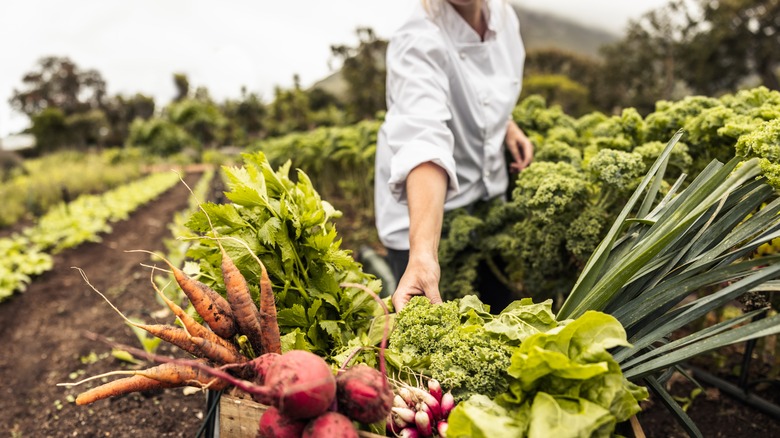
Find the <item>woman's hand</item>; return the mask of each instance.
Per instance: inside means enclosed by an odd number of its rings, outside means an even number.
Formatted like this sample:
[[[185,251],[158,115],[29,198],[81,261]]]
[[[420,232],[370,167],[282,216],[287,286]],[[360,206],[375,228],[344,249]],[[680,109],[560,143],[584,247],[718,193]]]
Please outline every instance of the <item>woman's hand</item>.
[[[439,291],[440,267],[437,260],[431,257],[426,257],[423,259],[410,259],[406,269],[400,280],[397,288],[392,297],[392,302],[396,313],[406,306],[412,297],[425,295],[433,304],[438,304],[442,302]]]
[[[509,120],[507,124],[507,130],[505,140],[506,145],[514,160],[510,165],[511,172],[518,172],[529,166],[533,158],[533,145],[524,133],[513,120]]]
[[[400,311],[414,295],[425,295],[432,303],[437,304],[442,302],[439,291],[440,267],[438,263],[438,248],[441,232],[448,177],[444,169],[433,163],[427,162],[419,165],[412,170],[407,177],[406,184],[410,223],[409,233],[410,237],[409,261],[392,299],[395,310]]]

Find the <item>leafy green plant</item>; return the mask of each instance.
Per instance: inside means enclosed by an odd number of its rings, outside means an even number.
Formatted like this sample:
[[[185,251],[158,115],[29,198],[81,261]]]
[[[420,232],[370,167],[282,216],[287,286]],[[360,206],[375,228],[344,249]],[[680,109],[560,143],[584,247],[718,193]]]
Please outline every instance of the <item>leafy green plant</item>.
[[[382,285],[374,276],[363,273],[359,264],[350,256],[350,252],[340,248],[341,243],[332,220],[341,214],[327,202],[322,200],[305,173],[299,170],[296,182],[289,177],[290,162],[274,170],[263,153],[245,154],[243,168],[224,168],[230,190],[226,194],[231,204],[204,204],[203,211],[192,215],[186,226],[196,233],[209,236],[213,227],[219,237],[230,237],[246,243],[266,267],[277,298],[278,321],[283,337],[283,349],[305,349],[327,357],[335,356],[349,347],[349,342],[368,332],[374,315],[379,313],[379,308],[369,295],[362,290],[339,287],[344,282],[362,284],[378,293]],[[220,272],[221,254],[214,239],[206,237],[198,241],[188,252],[188,256],[200,262],[200,279],[224,294]],[[222,244],[250,285],[251,292],[256,300],[261,268],[243,244],[231,239],[221,239]]]
[[[780,315],[749,322],[751,318],[766,309],[760,309],[696,331],[679,339],[670,339],[675,330],[686,327],[699,318],[752,290],[759,290],[771,280],[780,277],[780,256],[766,257],[756,260],[746,258],[759,246],[780,236],[780,201],[761,173],[758,159],[735,158],[725,164],[714,161],[684,190],[677,192],[676,186],[657,203],[660,184],[671,150],[683,133],[678,132],[642,181],[588,262],[558,314],[558,318],[575,318],[593,310],[600,310],[613,314],[627,330],[630,344],[616,349],[614,356],[627,378],[647,384],[673,412],[691,435],[702,436],[697,428],[661,385],[665,371],[694,356],[723,346],[780,332]],[[712,292],[682,303],[693,292],[711,288]]]
[[[668,158],[663,180],[659,182],[658,194],[667,193],[682,174],[690,175],[678,190],[703,171],[714,158],[725,163],[736,155],[744,159],[757,158],[769,184],[778,187],[780,93],[761,87],[718,98],[694,96],[675,102],[659,101],[656,111],[643,118],[630,108],[615,116],[594,113],[574,119],[557,107],[548,107],[543,98],[531,95],[514,109],[513,117],[528,134],[536,147],[534,163],[518,175],[507,203],[495,203],[470,210],[446,213],[439,257],[442,262],[442,295],[450,298],[482,292],[477,289],[477,270],[488,265],[517,297],[557,298],[557,306],[571,289],[591,254],[617,218],[635,188],[663,150],[669,139],[682,127],[686,133],[684,143],[677,141]]]

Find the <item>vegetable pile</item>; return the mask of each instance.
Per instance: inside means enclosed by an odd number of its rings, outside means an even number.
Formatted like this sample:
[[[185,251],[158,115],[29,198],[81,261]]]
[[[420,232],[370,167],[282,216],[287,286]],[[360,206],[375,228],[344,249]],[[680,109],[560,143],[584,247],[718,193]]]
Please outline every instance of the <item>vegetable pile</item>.
[[[201,213],[193,216],[189,224],[196,228],[206,223],[206,234],[191,252],[205,257],[200,263],[204,268],[197,280],[161,256],[176,282],[188,299],[193,313],[186,310],[165,295],[151,282],[161,299],[177,318],[178,325],[145,324],[130,320],[115,309],[134,328],[143,330],[182,349],[196,359],[172,359],[149,354],[144,356],[162,364],[140,371],[116,371],[67,385],[73,386],[109,375],[133,374],[85,391],[77,397],[76,404],[87,405],[106,398],[143,390],[188,386],[217,390],[233,385],[269,407],[259,425],[260,436],[356,436],[357,430],[353,422],[383,426],[393,404],[393,393],[380,355],[381,372],[361,362],[347,369],[348,359],[337,373],[333,361],[325,361],[334,353],[342,353],[351,340],[367,333],[374,312],[379,306],[374,301],[379,286],[373,278],[363,274],[347,252],[338,249],[335,230],[328,220],[338,213],[320,201],[307,178],[301,174],[296,184],[286,177],[286,168],[275,174],[261,155],[249,157],[247,168],[233,169],[233,191],[228,196],[262,202],[269,210],[237,205],[203,205]],[[258,216],[263,217],[267,241],[244,240],[249,234],[242,226],[256,230]],[[285,285],[275,291],[266,263],[273,268],[275,281]],[[128,352],[143,357],[144,353],[130,347],[124,347]],[[239,219],[245,213],[251,220],[242,223]],[[241,185],[240,181],[253,184],[251,188]],[[90,284],[95,292],[108,299]]]
[[[638,402],[649,397],[646,390],[627,381],[608,350],[618,346],[627,346],[626,334],[619,322],[612,316],[598,312],[588,312],[575,320],[556,321],[551,309],[551,300],[535,304],[529,299],[515,301],[498,315],[489,314],[487,307],[473,295],[439,305],[432,305],[424,297],[416,297],[396,316],[396,326],[391,336],[388,360],[400,370],[411,369],[416,373],[431,376],[443,385],[450,387],[455,400],[460,401],[449,416],[447,426],[451,436],[599,436],[611,433],[617,423],[628,419],[640,410]]]

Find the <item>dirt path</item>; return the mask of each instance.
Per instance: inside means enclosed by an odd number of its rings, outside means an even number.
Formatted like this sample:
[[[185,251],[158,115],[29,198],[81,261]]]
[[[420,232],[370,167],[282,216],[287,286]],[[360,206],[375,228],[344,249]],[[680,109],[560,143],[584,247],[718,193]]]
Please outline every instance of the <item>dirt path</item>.
[[[164,250],[162,240],[170,234],[166,226],[176,211],[186,207],[188,194],[184,185],[179,184],[159,198],[135,212],[129,220],[113,225],[113,232],[98,243],[85,244],[55,256],[54,269],[34,281],[26,292],[0,304],[0,338],[7,345],[0,356],[0,378],[4,382],[0,391],[0,435],[17,437],[128,436],[167,437],[180,436],[193,437],[201,426],[206,405],[204,394],[184,395],[181,389],[131,395],[97,402],[89,406],[79,406],[67,401],[67,396],[77,394],[88,387],[58,388],[57,383],[72,381],[70,374],[82,372],[78,379],[129,366],[108,355],[110,347],[85,339],[84,334],[88,329],[131,345],[139,345],[131,331],[100,297],[87,287],[73,266],[83,268],[93,284],[110,298],[115,305],[129,316],[152,322],[170,323],[169,319],[156,322],[149,314],[161,309],[149,284],[148,270],[138,264],[149,260],[147,255],[123,252],[131,249]],[[193,186],[201,174],[187,174],[187,182]],[[182,352],[172,352],[165,347],[158,352],[182,356]]]

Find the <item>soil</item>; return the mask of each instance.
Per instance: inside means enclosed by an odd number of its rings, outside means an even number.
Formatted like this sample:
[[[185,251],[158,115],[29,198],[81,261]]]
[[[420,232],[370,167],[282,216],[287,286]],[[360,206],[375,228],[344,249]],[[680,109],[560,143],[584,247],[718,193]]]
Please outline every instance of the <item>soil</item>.
[[[0,338],[6,342],[6,348],[0,356],[0,377],[5,383],[0,390],[0,435],[16,437],[106,437],[111,436],[194,437],[205,420],[206,396],[201,392],[185,396],[181,388],[145,393],[138,393],[100,401],[88,406],[76,406],[70,399],[95,383],[72,388],[55,385],[115,370],[137,368],[110,355],[110,346],[86,339],[85,331],[98,333],[125,344],[138,346],[138,340],[115,312],[95,293],[88,288],[74,267],[82,267],[94,286],[107,295],[112,302],[128,316],[156,323],[169,323],[171,319],[157,320],[151,315],[161,309],[149,284],[148,270],[139,265],[150,260],[147,255],[124,252],[133,249],[163,251],[163,239],[170,235],[167,226],[175,212],[187,206],[188,191],[180,183],[156,200],[136,211],[129,220],[114,224],[113,231],[98,243],[88,243],[56,255],[53,269],[35,280],[26,291],[0,304]],[[198,180],[200,173],[189,173],[185,179],[191,186]],[[165,345],[157,352],[185,357]]]
[[[186,207],[188,193],[183,185],[178,185],[159,198],[135,212],[129,220],[113,225],[113,232],[103,237],[102,242],[86,244],[56,255],[54,269],[36,279],[25,291],[0,304],[0,337],[8,345],[0,357],[0,377],[5,383],[0,391],[0,437],[193,437],[209,429],[203,427],[207,416],[206,393],[186,393],[181,389],[171,389],[127,395],[100,401],[88,406],[76,406],[72,397],[99,382],[90,382],[74,389],[56,385],[115,370],[139,368],[110,356],[111,346],[87,339],[84,333],[95,332],[125,344],[138,346],[138,340],[115,312],[85,284],[74,266],[83,268],[93,285],[107,295],[114,304],[127,315],[154,323],[170,323],[170,317],[154,318],[162,307],[156,300],[149,284],[148,270],[139,264],[149,262],[144,254],[124,252],[131,249],[163,251],[163,239],[169,236],[167,225],[176,211]],[[731,437],[760,436],[764,438],[780,437],[780,421],[743,404],[709,386],[693,401],[688,412],[706,437]],[[687,436],[659,402],[645,403],[639,420],[647,437],[682,437]],[[351,224],[347,212],[339,222],[339,231],[354,237],[343,242],[346,248],[359,242],[357,230],[366,228]],[[780,404],[778,385],[764,384],[756,387],[757,394],[776,404]],[[690,395],[694,386],[675,378],[669,388],[673,394],[682,397]],[[703,356],[697,365],[714,371],[723,368],[708,356]],[[163,344],[157,353],[185,357],[183,353]],[[765,365],[750,376],[757,379],[772,372]],[[192,186],[201,174],[188,172],[185,180]],[[633,436],[630,427],[623,435]]]

